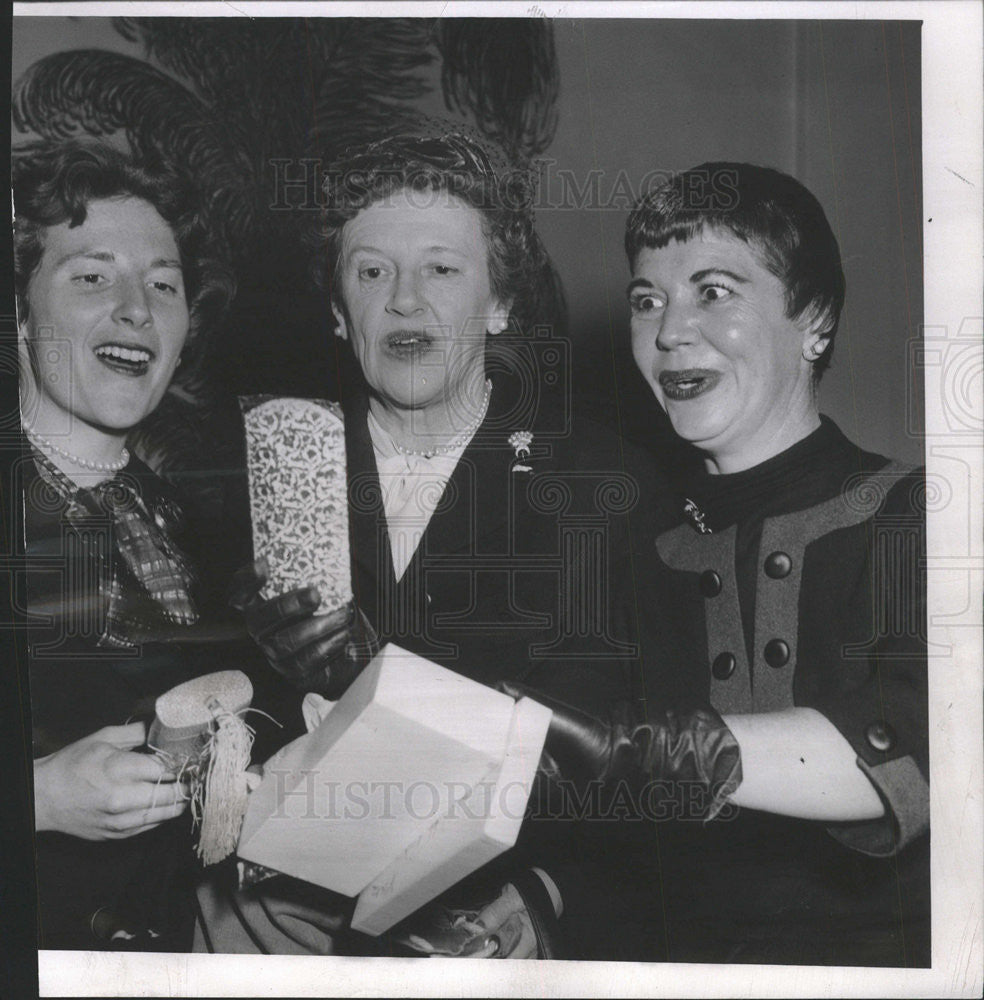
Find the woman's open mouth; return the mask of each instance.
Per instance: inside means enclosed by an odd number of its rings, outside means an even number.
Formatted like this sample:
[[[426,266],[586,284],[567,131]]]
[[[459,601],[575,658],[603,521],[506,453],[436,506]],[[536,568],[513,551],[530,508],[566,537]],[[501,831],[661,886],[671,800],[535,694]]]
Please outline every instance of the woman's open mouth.
[[[115,372],[133,377],[145,375],[155,355],[150,349],[116,343],[107,343],[97,347],[94,352],[101,363]]]
[[[385,341],[386,350],[393,355],[405,359],[419,355],[430,349],[433,343],[433,338],[423,330],[399,330],[387,335]]]
[[[705,369],[686,369],[673,371],[663,371],[659,373],[658,380],[661,388],[667,399],[675,401],[689,400],[713,389],[720,381],[721,373],[713,370]]]

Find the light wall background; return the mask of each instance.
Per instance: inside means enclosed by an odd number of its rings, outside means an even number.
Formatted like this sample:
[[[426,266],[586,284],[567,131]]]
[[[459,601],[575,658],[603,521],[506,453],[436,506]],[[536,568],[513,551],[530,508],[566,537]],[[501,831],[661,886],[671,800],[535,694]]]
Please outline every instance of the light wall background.
[[[560,127],[548,156],[582,177],[594,168],[615,192],[620,170],[637,186],[647,171],[682,169],[709,160],[742,160],[776,167],[797,177],[818,196],[839,238],[849,290],[832,363],[821,385],[821,408],[837,420],[847,435],[869,449],[921,462],[922,376],[912,371],[908,352],[922,325],[922,245],[920,211],[920,27],[917,22],[636,20],[555,22],[562,86]],[[627,208],[617,201],[609,208],[580,211],[550,208],[540,213],[540,226],[564,278],[582,370],[601,380],[615,356],[629,427],[648,411],[634,400],[639,385],[627,364],[628,316],[624,290],[629,277],[621,244]]]
[[[784,169],[804,182],[821,200],[840,241],[849,288],[832,367],[821,386],[821,408],[862,446],[914,462],[923,461],[921,374],[911,365],[911,352],[922,327],[922,268],[920,70],[919,22],[674,20],[554,20],[561,83],[559,126],[541,175],[546,196],[537,221],[562,277],[569,304],[578,399],[605,419],[618,421],[627,435],[644,440],[655,415],[653,403],[629,359],[622,232],[631,197],[648,171],[681,169],[709,159],[745,160]],[[140,55],[140,49],[114,32],[108,19],[17,17],[13,25],[13,78],[40,56],[63,49],[96,47]],[[579,209],[560,204],[559,170],[567,170],[581,188],[594,176],[602,199]],[[439,95],[428,98],[428,110],[445,113]]]

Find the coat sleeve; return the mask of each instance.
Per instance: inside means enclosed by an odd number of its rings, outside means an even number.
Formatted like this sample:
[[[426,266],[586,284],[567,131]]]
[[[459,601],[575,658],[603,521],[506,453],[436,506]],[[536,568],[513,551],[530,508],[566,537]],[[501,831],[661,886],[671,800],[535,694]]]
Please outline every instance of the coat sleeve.
[[[831,833],[849,848],[880,857],[898,852],[929,829],[925,509],[925,478],[921,470],[903,477],[890,491],[874,517],[864,525],[863,573],[859,575],[860,586],[869,588],[871,613],[864,622],[864,628],[851,636],[840,635],[839,646],[827,655],[840,656],[833,681],[815,686],[804,702],[824,713],[855,749],[858,764],[883,798],[887,814],[878,821],[831,826]],[[856,603],[864,603],[866,595],[858,593]]]

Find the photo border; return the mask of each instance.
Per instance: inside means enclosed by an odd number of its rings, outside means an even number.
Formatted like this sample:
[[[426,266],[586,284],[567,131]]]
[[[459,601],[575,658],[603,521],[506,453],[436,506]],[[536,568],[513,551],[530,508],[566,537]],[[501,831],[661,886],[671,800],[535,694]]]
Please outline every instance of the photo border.
[[[946,394],[965,391],[927,367],[925,385],[927,474],[951,480],[960,468],[966,483],[954,485],[954,502],[928,518],[929,641],[954,647],[944,670],[930,666],[930,744],[932,807],[933,967],[926,970],[824,967],[571,962],[533,963],[371,958],[39,952],[39,979],[41,996],[460,996],[464,995],[677,996],[980,996],[982,989],[982,754],[980,593],[984,590],[982,535],[981,398],[960,401],[958,429],[954,430],[955,404]],[[13,16],[342,16],[537,16],[565,18],[680,18],[921,20],[925,321],[935,337],[981,341],[982,286],[982,6],[970,0],[931,0],[927,2],[770,2],[536,3],[278,3],[238,0],[234,3],[17,3]],[[980,386],[981,357],[972,354],[963,377]],[[952,552],[951,540],[968,536],[977,547],[969,552]]]

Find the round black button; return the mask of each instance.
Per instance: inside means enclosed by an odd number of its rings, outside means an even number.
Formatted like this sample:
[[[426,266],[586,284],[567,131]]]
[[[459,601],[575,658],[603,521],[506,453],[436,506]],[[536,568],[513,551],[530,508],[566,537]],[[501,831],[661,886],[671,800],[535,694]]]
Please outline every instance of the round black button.
[[[736,659],[734,655],[729,652],[721,652],[714,660],[712,664],[712,673],[715,679],[722,680],[726,680],[731,677],[736,668]]]
[[[707,570],[701,574],[699,581],[699,588],[702,595],[708,598],[716,597],[721,592],[722,586],[722,582],[720,576],[712,570]]]
[[[770,578],[779,579],[786,577],[790,573],[792,566],[792,561],[789,555],[784,552],[778,551],[772,553],[766,558],[764,567],[766,573]]]
[[[788,663],[790,653],[788,644],[780,639],[772,639],[766,645],[764,651],[764,657],[768,665],[774,668],[780,668],[784,666]]]
[[[866,729],[865,734],[868,741],[872,748],[879,751],[886,752],[890,750],[894,747],[896,740],[896,735],[893,729],[889,724],[876,722],[869,725]]]

